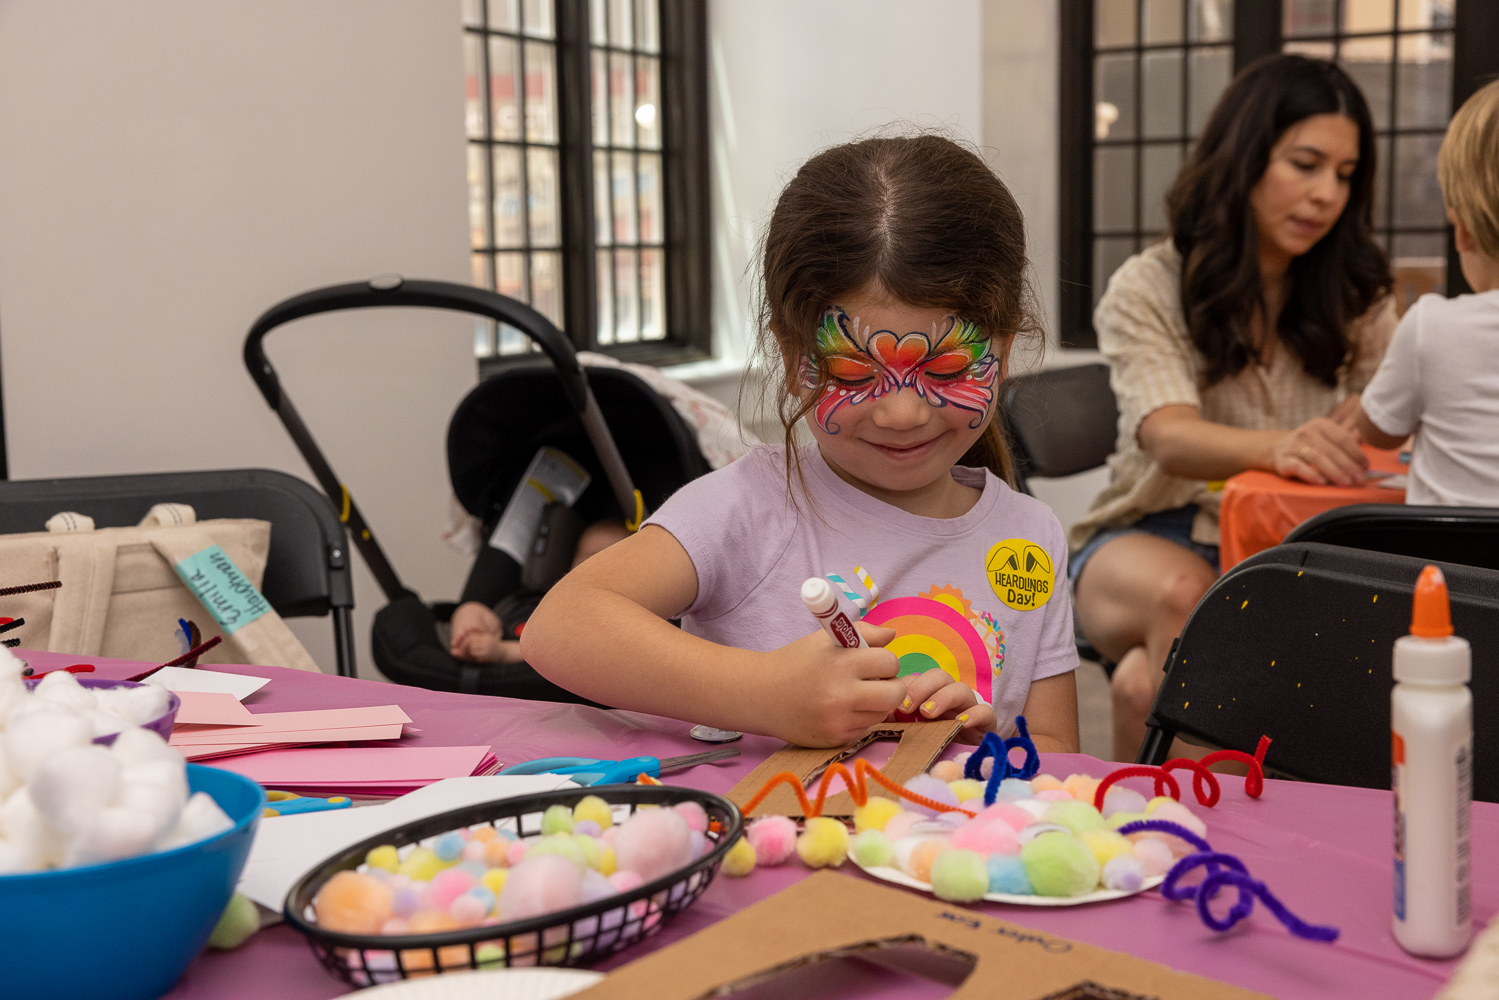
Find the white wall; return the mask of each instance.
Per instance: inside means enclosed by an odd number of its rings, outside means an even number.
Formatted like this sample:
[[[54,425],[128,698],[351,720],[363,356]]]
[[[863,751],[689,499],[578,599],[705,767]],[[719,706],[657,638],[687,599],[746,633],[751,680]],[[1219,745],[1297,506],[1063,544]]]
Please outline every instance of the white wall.
[[[262,310],[292,293],[384,272],[467,281],[461,36],[457,0],[259,0],[237,3],[143,0],[127,4],[8,0],[0,5],[0,302],[6,432],[12,478],[24,478],[262,465],[312,478],[243,369],[239,354],[245,330]],[[432,599],[456,595],[467,562],[440,544],[448,494],[442,446],[447,416],[476,377],[469,332],[458,318],[425,312],[412,315],[350,314],[301,321],[272,334],[267,344],[288,391],[361,504],[406,583]],[[363,670],[370,674],[367,625],[384,600],[358,561],[356,638]],[[325,670],[332,664],[326,619],[293,623]]]

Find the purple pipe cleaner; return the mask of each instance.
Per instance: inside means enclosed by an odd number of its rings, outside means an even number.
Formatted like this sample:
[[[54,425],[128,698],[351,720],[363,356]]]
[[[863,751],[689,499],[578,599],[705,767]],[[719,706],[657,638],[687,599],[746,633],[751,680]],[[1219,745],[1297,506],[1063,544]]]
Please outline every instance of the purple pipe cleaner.
[[[1168,833],[1182,839],[1197,848],[1196,852],[1179,859],[1168,872],[1160,888],[1161,895],[1175,901],[1194,899],[1201,919],[1209,928],[1220,932],[1228,930],[1251,914],[1255,896],[1259,897],[1292,934],[1310,940],[1328,942],[1336,940],[1340,933],[1337,928],[1309,924],[1299,918],[1274,896],[1264,883],[1251,877],[1244,863],[1233,855],[1216,851],[1203,839],[1179,824],[1162,820],[1143,820],[1125,824],[1117,830],[1122,835],[1151,831]],[[1221,921],[1211,913],[1210,904],[1223,887],[1231,885],[1238,889],[1238,899]],[[1183,876],[1197,867],[1204,867],[1208,874],[1198,886],[1184,887],[1178,884]]]

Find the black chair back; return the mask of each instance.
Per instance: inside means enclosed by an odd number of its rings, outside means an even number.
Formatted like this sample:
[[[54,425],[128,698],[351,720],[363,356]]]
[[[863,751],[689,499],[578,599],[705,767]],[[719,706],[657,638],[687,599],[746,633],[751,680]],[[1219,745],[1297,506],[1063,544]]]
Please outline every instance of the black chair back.
[[[1261,735],[1271,736],[1266,766],[1289,777],[1334,784],[1388,789],[1390,778],[1390,703],[1393,641],[1409,632],[1414,584],[1427,559],[1312,543],[1296,543],[1268,549],[1235,566],[1212,586],[1193,612],[1167,662],[1165,676],[1150,717],[1140,763],[1159,764],[1167,760],[1174,735],[1210,745],[1253,752]],[[1473,646],[1474,752],[1474,796],[1485,801],[1499,801],[1499,726],[1489,709],[1499,704],[1499,663],[1490,652],[1499,648],[1499,571],[1443,562],[1455,631]]]
[[[1116,400],[1109,383],[1109,366],[1096,363],[1064,368],[1050,369],[1011,378],[1001,386],[1002,412],[1016,462],[1017,485],[1027,493],[1030,477],[1052,478],[1072,475],[1102,466],[1115,449],[1119,414]]]
[[[136,526],[155,503],[177,502],[191,505],[200,519],[255,518],[270,522],[273,530],[261,592],[282,617],[323,616],[332,614],[338,673],[354,676],[352,628],[353,589],[344,527],[326,497],[310,484],[288,474],[264,469],[242,469],[0,482],[0,534],[44,531],[46,520],[60,511],[74,511],[92,517],[98,527]]]
[[[1300,524],[1286,537],[1285,542],[1314,542],[1409,556],[1434,561],[1456,563],[1499,570],[1499,509],[1391,504],[1358,504],[1331,509]]]

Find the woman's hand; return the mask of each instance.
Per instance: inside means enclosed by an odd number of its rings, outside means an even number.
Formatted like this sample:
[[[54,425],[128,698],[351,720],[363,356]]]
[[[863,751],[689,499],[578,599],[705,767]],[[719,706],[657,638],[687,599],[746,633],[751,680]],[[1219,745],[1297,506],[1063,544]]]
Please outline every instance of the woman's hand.
[[[1353,430],[1357,430],[1357,417],[1361,411],[1361,393],[1354,393],[1347,397],[1333,409],[1327,417],[1335,423]]]
[[[908,696],[905,682],[895,678],[900,666],[895,655],[882,647],[894,638],[895,631],[861,623],[856,625],[872,648],[841,648],[821,629],[778,649],[763,654],[765,668],[758,694],[766,702],[759,714],[770,723],[766,731],[795,745],[811,747],[841,746],[862,736],[868,728],[885,720]]]
[[[921,717],[928,720],[955,719],[963,723],[959,741],[977,744],[994,728],[995,716],[990,705],[979,702],[972,688],[956,680],[938,667],[919,674],[908,675],[905,679],[907,696],[898,709],[903,712],[919,711]]]
[[[1362,485],[1369,461],[1359,448],[1359,438],[1354,430],[1329,418],[1314,418],[1282,436],[1272,449],[1271,464],[1277,474],[1287,478],[1294,478],[1318,485],[1335,484],[1341,486]]]

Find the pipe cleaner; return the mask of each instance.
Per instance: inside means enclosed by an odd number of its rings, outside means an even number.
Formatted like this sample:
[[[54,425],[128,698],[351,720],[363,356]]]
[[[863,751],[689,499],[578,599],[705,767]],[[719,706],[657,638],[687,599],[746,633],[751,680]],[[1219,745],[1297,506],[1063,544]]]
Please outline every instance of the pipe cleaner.
[[[1007,778],[1031,779],[1038,773],[1040,765],[1039,753],[1029,735],[1027,724],[1024,716],[1016,716],[1017,736],[1002,740],[996,733],[987,733],[977,749],[971,754],[964,766],[964,778],[982,781],[981,764],[985,758],[993,758],[994,762],[985,790],[983,800],[986,806],[993,806],[1001,782]],[[1025,762],[1018,768],[1009,760],[1009,751],[1017,748],[1025,751]]]
[[[1264,792],[1263,761],[1271,741],[1268,736],[1262,736],[1253,755],[1234,750],[1221,750],[1207,755],[1199,761],[1186,758],[1175,758],[1158,767],[1143,765],[1133,765],[1115,770],[1101,780],[1094,796],[1093,806],[1102,811],[1105,794],[1113,784],[1127,777],[1150,777],[1154,779],[1155,795],[1160,796],[1169,793],[1172,798],[1179,800],[1181,796],[1179,784],[1169,772],[1178,769],[1190,769],[1193,773],[1193,792],[1200,804],[1209,808],[1214,807],[1219,800],[1221,791],[1217,778],[1208,768],[1214,763],[1226,760],[1235,760],[1247,764],[1249,772],[1245,779],[1245,794],[1256,799]]]
[[[1264,884],[1250,875],[1246,865],[1235,856],[1214,850],[1208,842],[1183,826],[1166,820],[1142,820],[1125,824],[1117,830],[1122,835],[1144,832],[1168,833],[1189,843],[1198,850],[1177,861],[1168,872],[1160,888],[1161,895],[1174,901],[1193,899],[1201,919],[1209,928],[1219,932],[1227,931],[1250,915],[1257,895],[1293,935],[1310,940],[1328,942],[1336,940],[1340,932],[1338,928],[1309,924],[1290,911]],[[1231,885],[1238,889],[1238,899],[1222,920],[1212,914],[1210,904],[1221,889]],[[1204,867],[1208,874],[1198,886],[1179,886],[1181,878],[1197,867]]]
[[[972,818],[976,814],[969,810],[936,801],[912,792],[898,784],[861,757],[855,761],[852,774],[842,762],[834,762],[825,769],[817,786],[817,793],[814,800],[808,800],[805,787],[795,774],[785,770],[771,777],[745,805],[741,811],[748,818],[778,784],[785,784],[791,787],[807,819],[820,817],[834,775],[842,775],[851,797],[857,806],[864,806],[869,797],[866,775],[897,796],[938,813],[949,812],[960,812]]]

